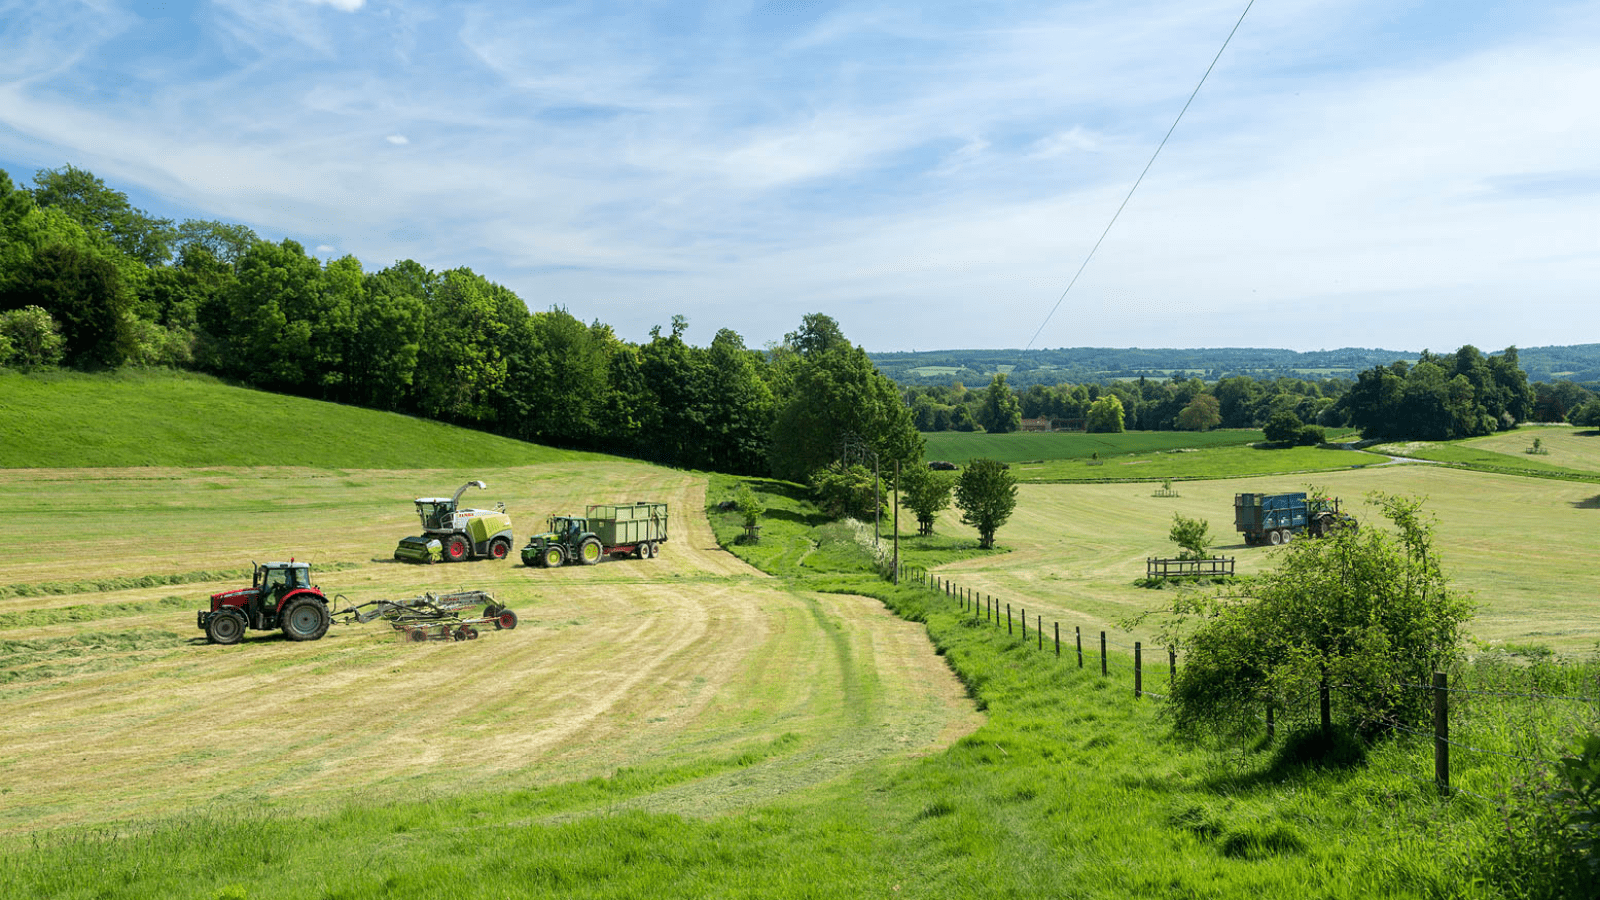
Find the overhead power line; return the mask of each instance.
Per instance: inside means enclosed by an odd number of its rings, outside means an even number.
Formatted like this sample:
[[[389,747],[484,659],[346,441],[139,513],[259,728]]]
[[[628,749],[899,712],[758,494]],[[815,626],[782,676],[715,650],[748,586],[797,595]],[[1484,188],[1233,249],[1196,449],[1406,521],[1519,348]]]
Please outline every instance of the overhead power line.
[[[1169,129],[1090,251],[1069,283],[1023,350],[1031,348],[1087,266],[1152,166],[1223,53],[1240,27],[1255,0],[1249,0],[1244,10]]]

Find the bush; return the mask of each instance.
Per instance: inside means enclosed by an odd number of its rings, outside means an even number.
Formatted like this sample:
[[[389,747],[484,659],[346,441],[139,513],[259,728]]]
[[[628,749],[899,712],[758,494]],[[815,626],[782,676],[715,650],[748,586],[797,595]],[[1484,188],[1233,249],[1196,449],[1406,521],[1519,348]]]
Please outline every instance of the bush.
[[[63,357],[65,343],[55,320],[40,306],[28,306],[23,308],[0,313],[0,366],[13,366],[19,368],[48,367],[58,365]]]
[[[1297,443],[1305,424],[1291,411],[1279,411],[1272,416],[1262,429],[1267,441],[1275,444],[1290,445]]]
[[[1284,710],[1296,697],[1313,696],[1323,678],[1341,685],[1341,703],[1357,729],[1392,722],[1424,724],[1430,711],[1425,692],[1403,689],[1401,685],[1423,683],[1459,658],[1461,637],[1472,606],[1466,597],[1450,589],[1432,546],[1432,525],[1423,516],[1417,499],[1379,496],[1375,498],[1399,532],[1397,539],[1376,528],[1339,530],[1327,539],[1296,541],[1289,546],[1277,569],[1250,582],[1241,596],[1217,595],[1175,598],[1161,632],[1164,642],[1185,647],[1187,662],[1174,682],[1171,708],[1179,730],[1191,733],[1230,732],[1238,737],[1255,733],[1258,713],[1269,704]]]
[[[1501,807],[1505,829],[1495,841],[1484,865],[1486,880],[1505,890],[1506,895],[1534,900],[1594,896],[1594,885],[1600,884],[1600,734],[1588,734],[1574,752],[1558,761],[1554,773],[1541,773],[1515,789]]]
[[[837,462],[812,474],[811,485],[816,505],[831,519],[854,518],[869,522],[882,512],[880,491],[875,485],[872,471],[859,464],[846,467]]]
[[[1299,430],[1295,439],[1295,444],[1303,446],[1315,446],[1326,442],[1326,433],[1322,427],[1315,425],[1304,425]]]

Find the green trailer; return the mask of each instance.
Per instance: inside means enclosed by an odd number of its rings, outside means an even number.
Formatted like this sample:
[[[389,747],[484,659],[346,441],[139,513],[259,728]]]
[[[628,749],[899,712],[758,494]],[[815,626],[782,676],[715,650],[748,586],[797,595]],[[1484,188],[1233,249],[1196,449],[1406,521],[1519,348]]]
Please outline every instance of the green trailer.
[[[606,554],[616,558],[633,557],[646,560],[655,557],[668,539],[668,505],[664,503],[636,502],[634,503],[588,505],[584,516],[550,516],[548,531],[531,537],[521,554],[525,565],[556,568],[573,561],[587,566],[597,564]]]

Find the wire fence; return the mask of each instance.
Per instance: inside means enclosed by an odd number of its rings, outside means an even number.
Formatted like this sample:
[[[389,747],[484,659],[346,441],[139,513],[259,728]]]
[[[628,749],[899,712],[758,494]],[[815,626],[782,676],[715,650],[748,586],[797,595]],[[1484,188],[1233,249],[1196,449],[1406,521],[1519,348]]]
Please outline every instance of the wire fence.
[[[1354,685],[1330,682],[1325,675],[1308,689],[1266,704],[1258,715],[1270,740],[1280,727],[1317,727],[1330,734],[1336,719],[1359,723],[1369,732],[1388,732],[1401,751],[1432,755],[1431,766],[1422,761],[1409,773],[1386,766],[1389,772],[1435,786],[1442,795],[1458,793],[1489,800],[1451,775],[1471,774],[1477,787],[1492,792],[1505,789],[1506,764],[1515,764],[1524,776],[1549,771],[1564,748],[1573,746],[1581,735],[1600,731],[1600,673],[1584,669],[1499,666],[1475,673],[1473,686],[1451,685],[1448,674],[1435,671],[1429,684]],[[1083,669],[1097,667],[1102,677],[1130,680],[1134,699],[1169,700],[1179,679],[1179,657],[1173,648],[1148,648],[1127,636],[1073,625],[1065,633],[1060,622],[1043,620],[1043,615],[915,567],[899,566],[885,559],[881,574],[897,584],[911,582],[948,599],[971,625],[1002,629],[1021,639],[1020,646]],[[1431,727],[1423,728],[1395,719],[1366,721],[1361,701],[1377,690],[1422,693],[1415,701],[1431,713]],[[1531,684],[1531,690],[1509,690],[1511,683]]]

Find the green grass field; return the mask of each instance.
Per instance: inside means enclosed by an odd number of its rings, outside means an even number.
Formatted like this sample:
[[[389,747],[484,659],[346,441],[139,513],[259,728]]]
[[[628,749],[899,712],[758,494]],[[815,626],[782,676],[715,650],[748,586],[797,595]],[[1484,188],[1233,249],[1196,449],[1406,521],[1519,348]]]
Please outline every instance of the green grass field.
[[[427,420],[230,387],[204,376],[153,370],[94,376],[68,372],[26,375],[0,372],[0,467],[103,467],[312,466],[320,468],[400,469],[418,465],[484,466],[503,467],[596,457],[592,454],[562,451],[451,427]]]
[[[1379,744],[1357,769],[1309,765],[1281,741],[1243,747],[1175,742],[1155,701],[1132,698],[1126,633],[1112,646],[1110,679],[961,613],[953,602],[915,586],[891,587],[869,573],[871,530],[822,521],[794,485],[756,481],[767,508],[761,544],[737,546],[734,516],[703,510],[731,493],[736,481],[598,457],[566,459],[510,442],[517,464],[457,461],[452,454],[481,436],[462,433],[408,447],[409,465],[185,463],[183,438],[163,439],[137,467],[69,468],[37,454],[0,472],[0,483],[39,551],[0,562],[0,885],[20,898],[824,897],[1501,897],[1467,880],[1498,838],[1494,804],[1463,793],[1444,803],[1426,782],[1432,748],[1404,740]],[[1150,484],[1027,484],[997,552],[982,552],[952,513],[925,539],[903,518],[902,559],[1085,631],[1161,601],[1161,592],[1134,587],[1145,555],[1165,555],[1172,511],[1205,517],[1248,573],[1269,564],[1272,550],[1231,546],[1232,492],[1299,489],[1300,477],[1186,481],[1178,498],[1152,498]],[[1484,641],[1582,651],[1593,643],[1591,486],[1408,464],[1328,473],[1315,479],[1371,517],[1362,500],[1373,489],[1427,494],[1447,569],[1479,596]],[[323,587],[357,601],[468,587],[488,588],[523,617],[519,628],[466,643],[405,644],[377,625],[337,627],[314,645],[254,632],[233,648],[205,645],[192,612],[254,558],[312,559]],[[395,538],[415,530],[410,497],[449,491],[470,477],[490,483],[473,497],[507,502],[521,538],[546,514],[609,498],[668,500],[674,537],[661,558],[546,571],[506,562],[410,567],[389,560]],[[1490,797],[1519,771],[1500,757],[1462,755],[1457,784]],[[351,411],[378,442],[415,441],[406,418]],[[234,404],[232,389],[198,380],[191,408]],[[1479,746],[1526,753],[1515,737],[1465,730]],[[1224,468],[1236,447],[1176,455]],[[75,418],[59,409],[29,425]],[[1538,753],[1564,733],[1546,727]],[[333,429],[341,410],[317,405]]]
[[[1305,447],[1286,448],[1255,446],[1265,438],[1258,430],[1222,430],[1209,432],[1041,433],[990,434],[945,432],[925,434],[927,458],[962,463],[982,456],[1010,464],[1014,476],[1024,483],[1108,482],[1207,479],[1331,472],[1385,463],[1383,457],[1369,453]]]
[[[1378,445],[1368,448],[1373,452],[1433,461],[1482,471],[1600,481],[1600,432],[1590,429],[1544,426],[1519,428],[1513,431],[1455,442],[1413,442]],[[1542,453],[1528,453],[1535,438],[1540,441]]]

